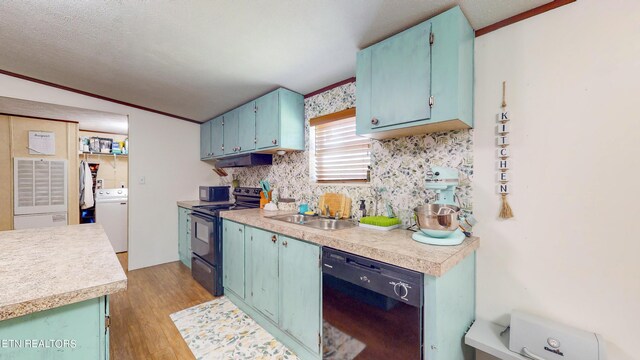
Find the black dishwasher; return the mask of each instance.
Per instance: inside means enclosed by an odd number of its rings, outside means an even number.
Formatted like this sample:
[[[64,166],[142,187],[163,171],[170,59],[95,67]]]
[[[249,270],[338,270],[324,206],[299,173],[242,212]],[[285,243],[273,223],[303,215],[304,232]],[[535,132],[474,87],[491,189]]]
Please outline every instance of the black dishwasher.
[[[336,328],[347,335],[363,344],[364,348],[354,359],[422,359],[423,349],[423,274],[421,273],[338,250],[324,247],[322,251],[323,285],[323,315],[325,324]],[[325,339],[325,343],[330,343],[332,339]]]

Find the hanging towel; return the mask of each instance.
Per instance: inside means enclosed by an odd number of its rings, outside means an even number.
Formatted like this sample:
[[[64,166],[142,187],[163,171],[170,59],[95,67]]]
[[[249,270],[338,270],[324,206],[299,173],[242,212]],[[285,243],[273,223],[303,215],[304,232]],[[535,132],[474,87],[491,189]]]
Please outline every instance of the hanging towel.
[[[80,187],[80,205],[81,209],[86,209],[90,208],[94,206],[93,187],[93,182],[90,168],[88,162],[82,160],[80,167],[80,177],[79,181]]]

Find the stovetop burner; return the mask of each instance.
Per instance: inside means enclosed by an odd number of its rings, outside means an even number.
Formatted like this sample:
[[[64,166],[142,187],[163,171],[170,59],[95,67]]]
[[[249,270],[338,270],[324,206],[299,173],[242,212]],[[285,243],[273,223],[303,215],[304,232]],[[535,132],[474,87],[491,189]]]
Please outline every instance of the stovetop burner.
[[[255,208],[259,208],[260,204],[260,188],[244,187],[238,187],[233,189],[233,194],[235,198],[235,203],[230,202],[210,205],[194,206],[193,211],[211,216],[218,216],[220,211],[250,209]]]

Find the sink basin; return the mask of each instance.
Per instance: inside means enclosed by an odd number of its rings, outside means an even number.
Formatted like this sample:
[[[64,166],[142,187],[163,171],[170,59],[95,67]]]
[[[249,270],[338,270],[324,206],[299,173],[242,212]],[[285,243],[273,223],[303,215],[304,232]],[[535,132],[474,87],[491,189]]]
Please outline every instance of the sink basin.
[[[297,214],[290,214],[288,215],[284,215],[274,216],[270,218],[272,219],[292,223],[310,227],[323,230],[337,230],[355,227],[357,224],[351,221],[345,220],[340,220],[321,218],[316,217],[318,216],[313,216]]]
[[[324,230],[338,230],[355,227],[356,223],[346,220],[322,219],[313,220],[306,223],[304,225],[311,227]]]
[[[283,215],[275,216],[271,217],[272,219],[292,223],[300,224],[304,224],[308,221],[312,220],[315,217],[306,215],[298,214],[290,214],[288,215]]]

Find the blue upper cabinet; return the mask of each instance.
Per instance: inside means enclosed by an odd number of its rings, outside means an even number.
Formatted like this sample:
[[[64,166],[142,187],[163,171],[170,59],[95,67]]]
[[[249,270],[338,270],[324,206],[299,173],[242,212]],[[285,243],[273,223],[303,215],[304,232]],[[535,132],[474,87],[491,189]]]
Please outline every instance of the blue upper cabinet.
[[[303,96],[299,94],[286,89],[281,88],[256,99],[256,149],[260,152],[274,152],[278,150],[304,150],[305,145],[304,140],[304,101]]]
[[[210,159],[212,155],[211,150],[211,120],[200,125],[200,156],[201,160],[205,160]]]
[[[356,134],[379,139],[390,138],[439,131],[469,128],[473,126],[473,58],[474,32],[458,6],[448,11],[358,52],[357,57],[356,82]]]
[[[304,150],[305,146],[304,123],[304,100],[302,95],[283,88],[279,88],[208,122],[201,125],[201,159],[205,160],[251,152],[274,153],[279,150]]]
[[[256,101],[252,101],[238,108],[238,123],[239,127],[238,144],[238,151],[242,153],[254,151],[256,147]]]
[[[223,122],[224,120],[222,115],[209,121],[210,127],[211,156],[214,157],[222,156],[224,153],[224,143]]]
[[[234,109],[223,115],[224,120],[223,125],[224,151],[224,155],[231,155],[239,153],[239,109]]]

